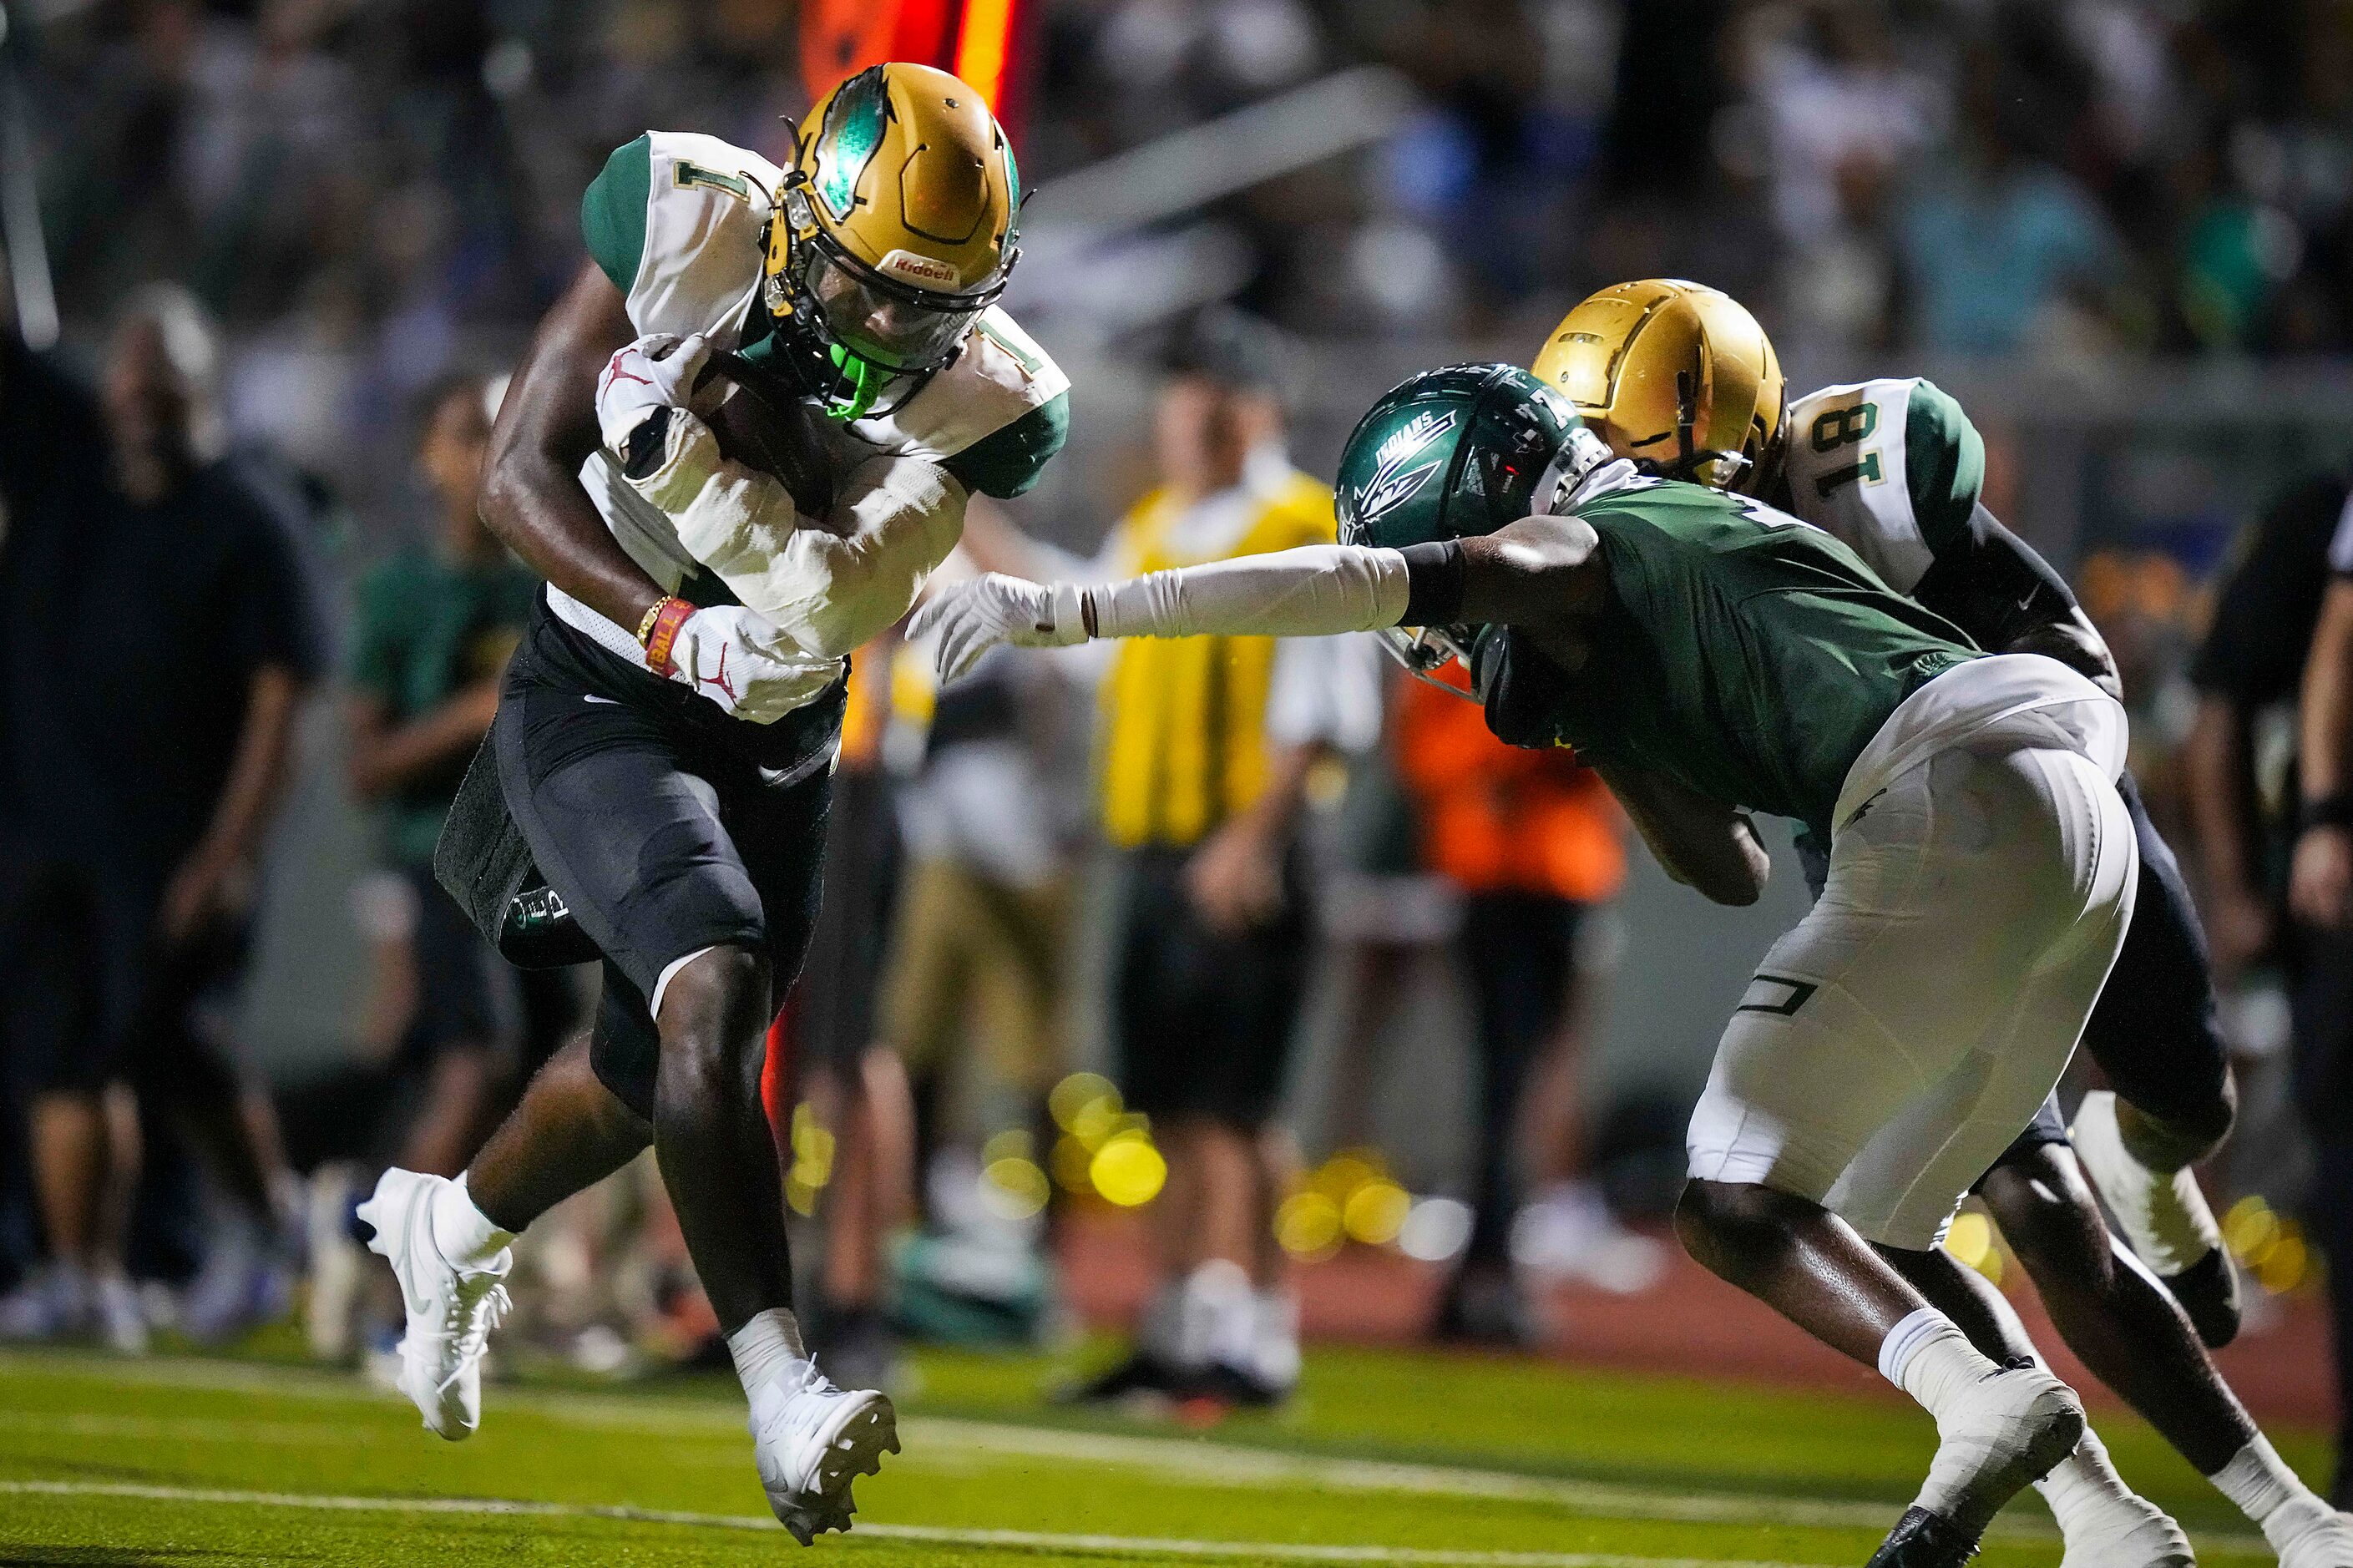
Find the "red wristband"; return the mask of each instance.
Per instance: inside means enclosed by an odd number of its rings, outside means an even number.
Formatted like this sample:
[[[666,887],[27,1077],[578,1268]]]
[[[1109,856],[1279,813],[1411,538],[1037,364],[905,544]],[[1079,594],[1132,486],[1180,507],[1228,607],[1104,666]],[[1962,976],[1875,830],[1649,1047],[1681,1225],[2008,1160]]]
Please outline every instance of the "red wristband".
[[[684,599],[672,596],[661,600],[647,616],[643,639],[647,667],[657,674],[667,677],[673,671],[672,653],[679,630],[698,607]]]

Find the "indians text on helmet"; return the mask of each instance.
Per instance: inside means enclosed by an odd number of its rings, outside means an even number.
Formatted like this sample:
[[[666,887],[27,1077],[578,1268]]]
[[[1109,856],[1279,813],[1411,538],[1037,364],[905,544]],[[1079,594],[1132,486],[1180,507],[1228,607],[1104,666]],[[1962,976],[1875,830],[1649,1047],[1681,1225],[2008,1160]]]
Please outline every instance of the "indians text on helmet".
[[[1442,450],[1417,467],[1407,468],[1455,426],[1458,415],[1451,410],[1443,413],[1426,412],[1417,416],[1383,440],[1377,451],[1376,471],[1358,491],[1354,510],[1361,520],[1377,517],[1412,496],[1442,464]]]

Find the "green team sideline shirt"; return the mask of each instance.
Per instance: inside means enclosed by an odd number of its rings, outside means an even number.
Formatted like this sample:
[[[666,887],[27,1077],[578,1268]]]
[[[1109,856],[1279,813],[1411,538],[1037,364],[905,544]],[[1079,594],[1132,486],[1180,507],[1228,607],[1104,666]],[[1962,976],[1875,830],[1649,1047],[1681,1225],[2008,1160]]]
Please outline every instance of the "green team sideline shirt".
[[[450,563],[428,550],[412,549],[390,558],[367,574],[360,584],[351,679],[354,691],[382,701],[396,726],[424,716],[463,689],[500,672],[527,623],[539,580],[506,557],[479,567]],[[428,776],[413,780],[390,797],[383,815],[386,851],[397,866],[430,866],[440,830],[471,753],[456,755]]]
[[[1679,482],[1638,478],[1572,509],[1597,531],[1612,592],[1580,672],[1562,672],[1531,648],[1510,649],[1508,631],[1482,637],[1477,662],[1493,716],[1495,679],[1529,680],[1517,706],[1589,762],[1652,770],[1724,804],[1793,818],[1826,836],[1847,771],[1895,708],[1928,679],[1980,654],[1957,628],[1890,589],[1853,552],[1822,531],[1758,502]]]

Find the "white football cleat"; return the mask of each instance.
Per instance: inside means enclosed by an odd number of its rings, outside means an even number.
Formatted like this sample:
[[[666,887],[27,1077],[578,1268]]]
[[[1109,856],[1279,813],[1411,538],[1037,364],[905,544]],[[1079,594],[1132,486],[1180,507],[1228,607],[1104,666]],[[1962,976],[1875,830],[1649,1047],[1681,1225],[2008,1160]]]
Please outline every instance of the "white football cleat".
[[[2094,1520],[2076,1522],[2065,1534],[2062,1568],[2194,1568],[2195,1558],[2188,1539],[2176,1521],[2155,1505],[2137,1496],[2116,1500]]]
[[[2086,1428],[2085,1415],[2079,1399],[2067,1385],[2035,1363],[2010,1365],[1983,1378],[1970,1389],[1964,1404],[1938,1419],[1939,1443],[1917,1506],[1926,1509],[1975,1542],[2003,1503],[2073,1453]]]
[[[2309,1509],[2309,1521],[2266,1532],[2275,1543],[2280,1568],[2353,1568],[2353,1516],[2323,1506]]]
[[[375,1229],[368,1248],[389,1261],[403,1290],[406,1329],[400,1342],[399,1387],[419,1409],[426,1426],[446,1440],[459,1441],[473,1435],[480,1426],[481,1367],[489,1335],[509,1311],[510,1300],[501,1281],[512,1264],[512,1249],[503,1249],[483,1268],[460,1271],[445,1258],[432,1235],[431,1212],[435,1194],[450,1184],[444,1178],[396,1169],[385,1170],[371,1199],[357,1207],[356,1216]]]
[[[879,1471],[882,1453],[900,1451],[894,1407],[887,1395],[873,1390],[843,1391],[827,1379],[812,1362],[801,1362],[753,1394],[748,1425],[754,1440],[756,1466],[773,1512],[804,1547],[827,1530],[849,1531],[855,1508],[850,1488],[857,1476]]]

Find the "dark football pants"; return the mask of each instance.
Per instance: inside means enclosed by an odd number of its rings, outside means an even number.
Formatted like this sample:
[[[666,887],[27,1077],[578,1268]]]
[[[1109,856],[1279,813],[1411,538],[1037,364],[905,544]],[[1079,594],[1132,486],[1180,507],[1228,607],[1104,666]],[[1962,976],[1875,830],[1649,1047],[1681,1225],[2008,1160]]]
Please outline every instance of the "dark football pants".
[[[778,997],[799,972],[818,908],[832,758],[838,747],[844,688],[839,683],[812,704],[765,726],[738,720],[685,688],[628,664],[557,620],[543,604],[507,672],[492,737],[502,791],[540,869],[605,955],[604,987],[590,1058],[600,1080],[636,1112],[650,1121],[660,1041],[648,1001],[669,963],[712,946],[735,945],[767,954]]]

